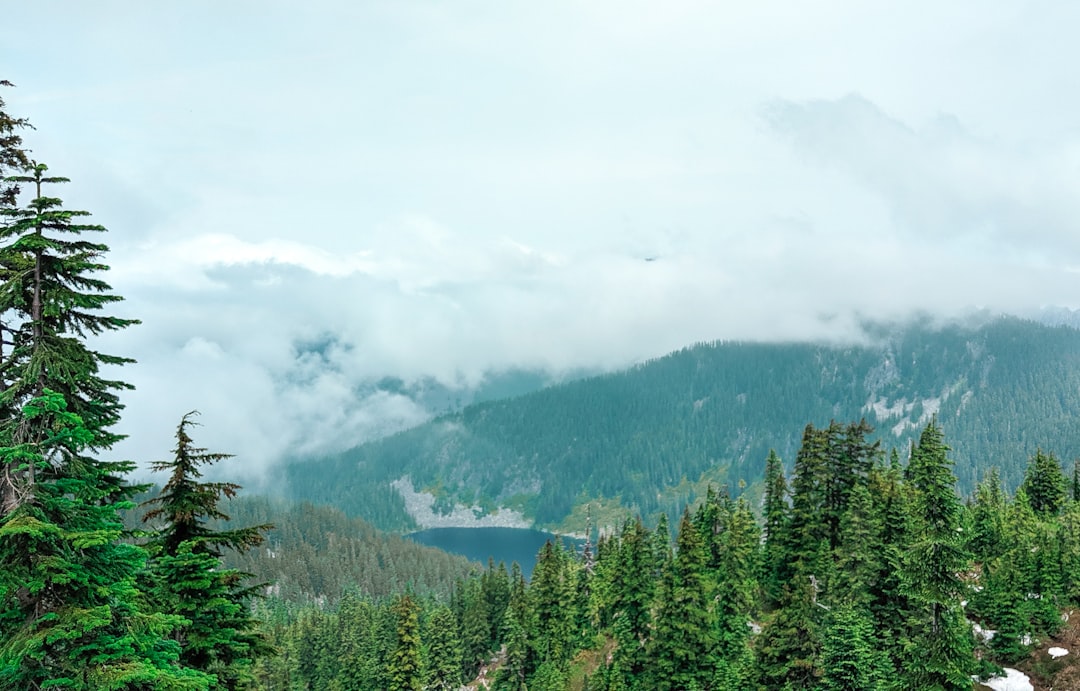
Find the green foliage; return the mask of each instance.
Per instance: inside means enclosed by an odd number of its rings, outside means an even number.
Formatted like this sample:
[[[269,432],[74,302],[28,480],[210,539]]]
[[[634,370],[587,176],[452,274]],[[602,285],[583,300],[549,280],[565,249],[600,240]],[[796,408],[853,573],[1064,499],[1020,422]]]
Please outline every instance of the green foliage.
[[[0,315],[11,342],[0,361],[0,377],[3,387],[0,404],[13,413],[0,424],[11,425],[19,418],[15,411],[48,388],[63,395],[70,411],[80,416],[92,437],[87,449],[106,449],[119,438],[107,429],[118,421],[122,408],[116,391],[131,388],[125,382],[103,378],[101,367],[129,363],[131,359],[107,355],[86,347],[85,337],[125,328],[139,322],[101,314],[104,309],[121,300],[97,274],[109,268],[100,261],[108,246],[82,239],[82,234],[105,232],[103,226],[76,222],[89,212],[64,210],[60,199],[43,195],[42,185],[68,182],[64,177],[46,177],[47,166],[35,163],[27,176],[16,176],[8,180],[34,185],[35,195],[24,209],[0,207],[0,260],[3,282],[0,288]],[[42,432],[34,428],[9,427],[10,438],[20,442]],[[49,424],[43,417],[38,424]]]
[[[890,681],[887,672],[887,661],[880,648],[871,617],[867,611],[856,605],[845,603],[830,611],[827,617],[823,638],[822,657],[822,690],[827,691],[886,691]]]
[[[29,122],[23,118],[16,118],[6,113],[4,101],[0,97],[0,207],[11,207],[15,205],[19,191],[18,184],[7,179],[8,171],[24,171],[30,167],[30,162],[23,145],[19,130],[29,127]],[[14,86],[8,81],[0,79],[0,86],[5,87]]]
[[[713,652],[716,644],[709,597],[711,589],[706,569],[706,547],[698,527],[693,524],[688,513],[684,513],[679,527],[675,557],[665,572],[657,600],[656,627],[648,646],[650,675],[652,688],[663,690],[705,689],[711,680],[715,663]]]
[[[913,506],[914,536],[904,563],[904,586],[914,602],[909,623],[913,629],[905,666],[905,683],[914,689],[970,690],[974,670],[973,637],[959,602],[968,592],[960,575],[968,571],[970,563],[960,530],[961,505],[954,491],[955,482],[942,432],[934,419],[925,428],[914,450],[907,470],[914,499]]]
[[[260,545],[270,524],[227,530],[217,530],[207,524],[211,520],[226,521],[230,518],[217,507],[222,498],[235,496],[240,487],[234,483],[200,482],[201,467],[229,458],[228,454],[212,453],[194,445],[190,434],[193,412],[182,417],[176,433],[177,443],[172,460],[153,463],[153,470],[170,472],[171,476],[159,495],[146,501],[144,505],[154,507],[143,516],[144,521],[157,521],[162,524],[149,541],[151,556],[148,591],[160,610],[182,617],[188,622],[174,632],[173,637],[180,645],[182,662],[191,668],[215,674],[218,688],[235,689],[249,680],[251,664],[259,656],[273,651],[260,634],[249,610],[249,603],[257,589],[244,583],[252,574],[221,567],[221,551],[227,549],[242,552]]]
[[[425,653],[427,673],[425,688],[435,691],[455,691],[461,686],[462,660],[461,645],[455,618],[449,607],[442,605],[435,607],[426,619],[426,649]]]
[[[25,408],[24,417],[30,427],[44,416],[51,420],[51,430],[45,440],[0,446],[0,462],[18,467],[34,464],[39,472],[30,497],[0,520],[0,689],[66,688],[83,690],[160,688],[207,689],[214,678],[179,665],[180,646],[168,636],[184,620],[143,609],[136,580],[146,557],[140,548],[120,540],[124,532],[117,510],[126,506],[130,490],[124,492],[110,473],[131,469],[128,465],[98,463],[88,459],[54,465],[48,461],[61,449],[79,451],[94,438],[79,416],[67,410],[63,395],[48,390]]]
[[[1026,494],[1032,509],[1041,516],[1059,514],[1065,504],[1068,490],[1068,483],[1060,464],[1054,453],[1044,454],[1040,448],[1030,460],[1021,486]]]
[[[419,607],[411,595],[406,594],[398,597],[391,609],[396,619],[396,640],[388,664],[390,691],[420,691],[423,687],[420,628],[419,627]]]

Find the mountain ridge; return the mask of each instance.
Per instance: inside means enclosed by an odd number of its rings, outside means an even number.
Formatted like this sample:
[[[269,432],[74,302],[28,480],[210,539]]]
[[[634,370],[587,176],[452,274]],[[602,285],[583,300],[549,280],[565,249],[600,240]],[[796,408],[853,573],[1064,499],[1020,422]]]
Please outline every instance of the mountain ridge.
[[[564,522],[581,504],[602,500],[624,512],[669,513],[694,500],[705,483],[726,484],[736,494],[758,483],[769,448],[775,448],[790,468],[803,426],[866,418],[886,445],[903,451],[923,424],[936,414],[950,442],[961,491],[969,491],[989,466],[998,466],[1007,485],[1018,484],[1028,457],[1040,445],[1069,460],[1080,451],[1080,331],[1005,316],[981,324],[915,325],[872,330],[865,344],[716,342],[691,346],[618,372],[557,384],[514,398],[481,402],[330,458],[289,464],[282,469],[290,496],[328,502],[386,528],[405,529],[413,525],[389,484],[404,477],[436,498],[436,510],[451,511],[456,505],[477,506],[481,513],[502,507],[522,511],[539,525],[576,530]],[[383,492],[384,516],[374,516],[364,505],[370,492]]]

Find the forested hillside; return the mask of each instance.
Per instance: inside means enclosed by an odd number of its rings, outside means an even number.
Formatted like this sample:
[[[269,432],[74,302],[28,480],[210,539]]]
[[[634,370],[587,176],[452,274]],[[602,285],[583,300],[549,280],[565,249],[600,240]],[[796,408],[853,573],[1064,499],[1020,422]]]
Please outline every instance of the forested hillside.
[[[1080,477],[1069,478],[1054,454],[1038,452],[1025,462],[1024,480],[1014,495],[1004,492],[996,469],[989,469],[967,505],[955,491],[947,440],[932,420],[906,454],[884,453],[861,422],[805,427],[789,477],[775,455],[769,456],[763,518],[756,519],[748,503],[713,488],[675,523],[662,516],[655,530],[633,517],[579,553],[549,542],[541,551],[530,581],[514,568],[495,567],[458,585],[449,601],[403,594],[389,601],[352,596],[335,607],[310,608],[273,630],[277,646],[293,654],[266,660],[257,673],[264,688],[457,689],[463,681],[481,677],[496,691],[622,691],[639,690],[972,691],[975,679],[997,676],[1002,664],[1022,666],[1046,688],[1075,688],[1077,668],[1069,662],[1077,651],[1059,652],[1060,662],[1031,651],[1065,643],[1068,616],[1080,601]]]
[[[253,574],[256,581],[272,582],[272,593],[290,601],[325,599],[335,603],[346,591],[360,592],[373,597],[386,597],[407,589],[417,594],[448,596],[455,581],[473,573],[479,567],[462,557],[421,545],[397,535],[383,533],[362,520],[345,516],[339,509],[302,503],[292,505],[261,497],[244,497],[232,501],[225,508],[232,520],[241,525],[272,523],[264,547],[242,553],[228,553],[223,561],[226,565]]]
[[[559,525],[576,506],[593,499],[619,500],[625,510],[650,515],[678,512],[709,481],[738,492],[760,480],[770,448],[790,464],[799,442],[796,432],[805,424],[827,425],[831,419],[865,419],[889,446],[906,447],[934,413],[950,437],[961,492],[972,491],[983,468],[997,466],[1007,487],[1017,486],[1027,458],[1041,444],[1068,458],[1080,452],[1080,427],[1074,424],[1080,405],[1080,331],[1002,317],[979,326],[876,328],[870,345],[840,347],[820,344],[715,343],[690,347],[623,372],[572,382],[516,398],[479,404],[333,458],[293,462],[283,470],[291,496],[329,502],[386,528],[409,527],[409,519],[389,484],[408,475],[417,488],[432,491],[446,508],[456,503],[517,507],[543,525]]]

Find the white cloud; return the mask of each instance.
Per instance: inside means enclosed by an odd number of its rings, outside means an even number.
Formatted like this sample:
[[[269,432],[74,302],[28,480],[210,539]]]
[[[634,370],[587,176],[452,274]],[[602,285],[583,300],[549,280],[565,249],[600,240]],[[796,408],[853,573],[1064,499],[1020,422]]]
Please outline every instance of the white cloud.
[[[419,419],[424,413],[402,396],[373,393],[369,381],[388,375],[465,385],[502,366],[616,367],[703,339],[853,337],[859,317],[897,318],[917,309],[948,315],[973,307],[1019,310],[1055,303],[1078,307],[1080,143],[1072,117],[1080,105],[1074,69],[1080,5],[983,2],[702,3],[527,3],[261,2],[70,6],[26,2],[5,16],[13,27],[50,26],[50,50],[42,56],[35,31],[11,30],[0,48],[0,62],[20,88],[4,93],[9,109],[37,125],[26,137],[36,156],[73,181],[60,195],[111,229],[110,281],[128,300],[117,312],[145,323],[103,340],[108,350],[140,359],[121,375],[137,384],[125,418],[126,453],[143,460],[169,448],[171,432],[183,411],[200,408],[207,444],[240,454],[236,463],[254,470],[287,454],[325,450]],[[312,341],[333,344],[317,357],[302,348]]]

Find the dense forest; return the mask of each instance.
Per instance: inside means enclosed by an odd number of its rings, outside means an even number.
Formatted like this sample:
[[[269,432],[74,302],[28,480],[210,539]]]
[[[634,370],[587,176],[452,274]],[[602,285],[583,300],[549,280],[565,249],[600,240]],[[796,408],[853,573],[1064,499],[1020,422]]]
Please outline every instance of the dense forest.
[[[759,488],[770,448],[789,458],[799,446],[798,430],[807,422],[822,426],[834,419],[867,420],[885,442],[902,448],[913,441],[934,412],[948,429],[961,492],[972,492],[983,468],[996,465],[1007,488],[1015,488],[1023,478],[1025,460],[1042,444],[1069,458],[1080,453],[1080,428],[1073,422],[1080,405],[1080,331],[1002,317],[975,325],[876,327],[868,329],[869,345],[722,343],[694,346],[625,371],[566,383],[512,399],[481,403],[329,459],[298,461],[286,467],[284,482],[293,497],[330,503],[388,530],[407,529],[412,523],[390,483],[407,474],[417,488],[432,491],[446,508],[458,504],[517,508],[542,525],[573,532],[583,530],[582,504],[603,501],[654,520],[661,511],[676,516],[683,506],[698,500],[708,483]]]
[[[775,346],[783,377],[772,378],[757,359],[729,371],[737,380],[696,388],[705,358],[750,352],[751,346],[693,348],[661,360],[674,370],[650,369],[557,387],[514,401],[476,405],[436,425],[492,430],[476,447],[500,456],[529,421],[581,429],[581,437],[554,469],[577,473],[550,487],[525,471],[515,485],[506,467],[464,468],[457,482],[477,482],[490,497],[518,495],[536,516],[555,520],[580,491],[623,497],[637,512],[587,540],[581,552],[548,542],[531,574],[493,562],[484,569],[395,538],[338,509],[241,496],[238,484],[202,479],[207,470],[230,456],[196,445],[196,412],[179,419],[171,458],[152,465],[168,479],[156,492],[128,481],[133,463],[108,460],[127,384],[113,375],[132,361],[92,349],[89,337],[138,323],[109,313],[122,302],[103,278],[107,245],[87,239],[106,230],[48,193],[65,180],[30,158],[19,134],[29,123],[7,115],[0,100],[0,689],[17,690],[456,689],[470,680],[513,691],[647,689],[968,690],[1064,627],[1067,608],[1080,606],[1080,463],[1066,469],[1050,450],[1072,433],[1076,369],[1067,356],[1076,334],[1063,328],[1036,332],[1015,321],[999,321],[977,332],[946,332],[946,354],[908,334],[883,363],[879,350]],[[985,459],[1008,459],[1008,473],[989,463],[961,466],[971,491],[959,480],[944,430],[963,432],[969,410],[1003,395],[1012,392],[994,431],[983,430]],[[737,411],[746,425],[759,413],[777,424],[774,434],[803,434],[771,451],[746,435],[740,444],[693,436]],[[689,428],[670,415],[627,436],[614,430],[660,412],[631,376],[674,376],[694,394],[668,399],[658,378],[656,400],[702,418]],[[811,414],[788,404],[783,387],[767,402],[743,385],[758,376],[796,391],[852,389],[852,422],[840,423],[834,395],[818,395]],[[864,415],[867,389],[924,424],[884,444]],[[676,525],[646,494],[692,473],[707,479],[714,465],[721,482],[680,498]],[[593,472],[608,458],[623,458],[626,487]],[[762,464],[760,503],[738,493],[755,464]],[[595,409],[625,412],[626,420],[589,427]],[[934,374],[938,357],[963,366],[944,380]],[[1014,456],[1035,434],[1046,434],[1045,447]],[[1039,386],[1059,400],[1039,404],[1025,389]],[[427,443],[405,434],[384,442],[391,446]],[[560,397],[567,390],[588,392],[577,404]],[[915,409],[937,395],[936,414]],[[1007,364],[1027,359],[1043,364],[1022,369]],[[391,496],[377,510],[394,512]],[[676,465],[677,448],[690,465]]]
[[[274,641],[289,654],[265,662],[259,671],[261,683],[271,689],[452,689],[480,674],[497,690],[616,689],[803,689],[867,691],[973,688],[973,678],[994,676],[1000,664],[1013,664],[1063,626],[1062,611],[1080,604],[1080,480],[1075,464],[1069,477],[1054,454],[1038,451],[1028,461],[1020,488],[1009,496],[996,469],[990,469],[967,502],[956,494],[951,458],[941,427],[932,419],[905,453],[883,449],[865,422],[806,427],[790,470],[775,453],[767,455],[766,489],[760,518],[746,501],[712,489],[671,528],[665,516],[652,529],[636,517],[575,553],[551,542],[542,549],[530,581],[515,567],[489,565],[484,573],[458,584],[449,600],[403,592],[391,599],[349,595],[333,606],[308,608],[274,628]]]

